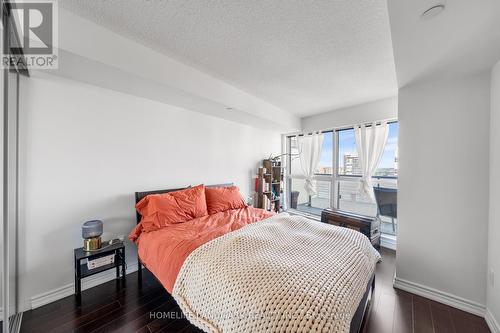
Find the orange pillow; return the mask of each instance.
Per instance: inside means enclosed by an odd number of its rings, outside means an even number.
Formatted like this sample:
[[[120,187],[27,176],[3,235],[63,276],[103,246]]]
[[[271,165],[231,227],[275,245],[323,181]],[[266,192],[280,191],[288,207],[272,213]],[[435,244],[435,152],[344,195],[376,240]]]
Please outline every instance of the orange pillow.
[[[141,222],[143,230],[147,232],[157,230],[162,228],[169,224],[173,224],[185,222],[208,214],[205,195],[205,188],[203,184],[198,186],[182,190],[161,194],[148,195],[136,204],[136,209],[142,217]]]
[[[208,214],[211,215],[216,213],[225,211],[233,209],[245,208],[247,206],[242,197],[237,186],[231,186],[229,187],[220,187],[210,188],[206,187],[205,192],[207,204]]]

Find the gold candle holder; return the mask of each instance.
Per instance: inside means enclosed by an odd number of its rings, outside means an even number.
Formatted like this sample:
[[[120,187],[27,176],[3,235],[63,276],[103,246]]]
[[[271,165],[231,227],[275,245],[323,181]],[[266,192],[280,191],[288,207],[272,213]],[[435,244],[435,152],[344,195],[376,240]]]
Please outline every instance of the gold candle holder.
[[[84,239],[83,245],[83,249],[86,251],[93,251],[97,250],[101,248],[101,238],[99,235],[98,237],[88,238]]]

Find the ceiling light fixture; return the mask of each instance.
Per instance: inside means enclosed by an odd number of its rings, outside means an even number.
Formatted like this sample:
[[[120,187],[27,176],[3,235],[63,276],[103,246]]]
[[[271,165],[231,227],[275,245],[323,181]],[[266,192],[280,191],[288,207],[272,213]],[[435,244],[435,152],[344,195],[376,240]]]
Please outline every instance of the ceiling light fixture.
[[[424,20],[428,20],[433,18],[440,14],[440,13],[444,11],[445,7],[445,5],[443,4],[439,4],[431,7],[424,11],[421,15],[421,19]]]

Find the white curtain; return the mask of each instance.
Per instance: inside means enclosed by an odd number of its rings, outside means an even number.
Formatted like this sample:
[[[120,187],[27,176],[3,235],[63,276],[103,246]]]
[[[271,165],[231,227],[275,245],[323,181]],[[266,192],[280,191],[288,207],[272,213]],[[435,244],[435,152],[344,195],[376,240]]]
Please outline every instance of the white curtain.
[[[386,121],[380,124],[372,123],[371,126],[361,125],[355,126],[355,134],[356,146],[362,174],[360,189],[361,193],[366,195],[374,201],[374,197],[372,181],[372,177],[377,168],[385,148],[388,136],[388,125]]]
[[[316,186],[316,182],[314,179],[314,175],[318,167],[320,159],[323,140],[323,133],[315,133],[311,135],[306,135],[297,137],[298,146],[299,150],[299,158],[302,171],[302,175],[305,179],[305,183],[304,187],[307,192],[310,196],[317,194]]]

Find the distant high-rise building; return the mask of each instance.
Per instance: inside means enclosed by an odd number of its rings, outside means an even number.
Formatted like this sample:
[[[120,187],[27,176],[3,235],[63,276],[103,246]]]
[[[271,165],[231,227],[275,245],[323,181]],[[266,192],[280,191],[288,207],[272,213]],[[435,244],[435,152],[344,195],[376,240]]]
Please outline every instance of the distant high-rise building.
[[[344,154],[344,163],[343,170],[345,175],[360,175],[361,173],[361,168],[358,156],[356,155],[348,154]]]
[[[332,174],[333,172],[333,168],[331,167],[320,167],[318,171],[319,174]]]

